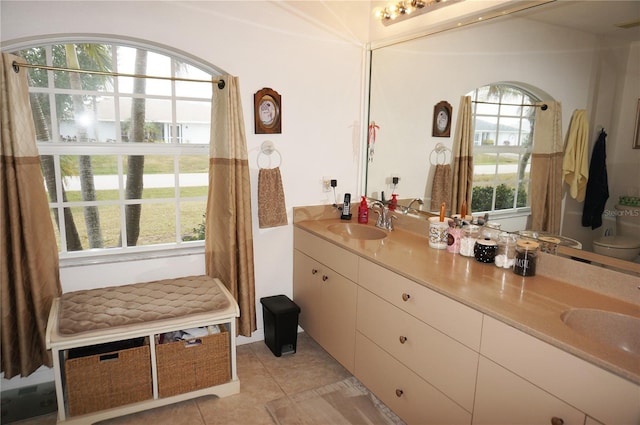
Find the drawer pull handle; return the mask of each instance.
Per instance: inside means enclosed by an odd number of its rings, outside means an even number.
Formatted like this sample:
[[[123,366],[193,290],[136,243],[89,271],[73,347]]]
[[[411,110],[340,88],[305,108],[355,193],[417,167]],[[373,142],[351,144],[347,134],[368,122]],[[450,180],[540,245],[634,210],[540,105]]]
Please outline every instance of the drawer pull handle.
[[[406,293],[403,293],[402,296],[403,301],[405,301],[405,302],[409,300],[410,299],[410,295]]]
[[[396,388],[395,393],[397,397],[401,397],[403,394],[403,390],[401,389],[397,389]]]
[[[562,425],[564,424],[564,420],[562,418],[556,417],[552,417],[551,420],[551,425]]]
[[[400,336],[399,339],[400,343],[403,344],[407,341],[407,337],[404,336]]]
[[[330,278],[326,275],[323,275],[322,277],[322,281],[326,281]]]
[[[314,268],[314,270],[313,268],[311,272],[312,274],[313,275],[314,275],[318,273],[318,270]]]

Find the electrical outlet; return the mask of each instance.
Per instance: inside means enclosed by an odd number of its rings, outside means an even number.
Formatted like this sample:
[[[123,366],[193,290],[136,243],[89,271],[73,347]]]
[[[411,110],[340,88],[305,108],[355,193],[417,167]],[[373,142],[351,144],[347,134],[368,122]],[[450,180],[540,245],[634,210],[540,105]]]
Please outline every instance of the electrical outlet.
[[[323,177],[322,180],[322,184],[323,192],[331,192],[332,189],[331,182],[332,179],[329,177]]]

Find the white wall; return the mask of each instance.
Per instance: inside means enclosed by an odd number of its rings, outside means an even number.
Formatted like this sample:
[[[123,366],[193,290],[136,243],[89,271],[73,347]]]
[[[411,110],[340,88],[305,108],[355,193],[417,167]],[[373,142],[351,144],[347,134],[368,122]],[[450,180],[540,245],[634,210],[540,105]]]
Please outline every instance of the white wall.
[[[337,178],[340,198],[345,191],[357,195],[360,177],[360,132],[364,91],[365,45],[369,11],[367,2],[312,2],[303,9],[294,9],[278,2],[254,1],[208,1],[190,2],[142,1],[112,2],[4,1],[0,3],[2,48],[25,38],[39,39],[53,35],[67,36],[75,34],[114,35],[121,39],[132,38],[177,49],[239,77],[251,170],[252,204],[258,331],[253,335],[260,340],[262,333],[262,313],[259,301],[261,297],[277,294],[292,295],[292,206],[333,203],[333,197],[322,191],[321,180],[324,175]],[[64,291],[204,273],[203,254],[191,256],[65,268],[60,271]],[[289,226],[259,230],[257,218],[257,160],[260,144],[271,139],[282,156],[281,170],[289,220]],[[264,87],[271,87],[282,95],[282,135],[255,135],[253,128],[253,94]]]

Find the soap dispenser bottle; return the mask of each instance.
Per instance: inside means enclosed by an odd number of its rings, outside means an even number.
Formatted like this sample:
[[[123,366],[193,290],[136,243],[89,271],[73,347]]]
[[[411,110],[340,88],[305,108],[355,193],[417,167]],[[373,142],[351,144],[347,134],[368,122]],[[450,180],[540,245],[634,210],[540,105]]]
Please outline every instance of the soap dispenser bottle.
[[[393,193],[395,194],[392,194],[392,198],[390,202],[389,201],[388,209],[391,211],[395,211],[397,206],[397,194]]]
[[[362,199],[358,209],[358,223],[365,224],[369,223],[368,222],[368,207],[366,199],[366,197],[362,195]]]

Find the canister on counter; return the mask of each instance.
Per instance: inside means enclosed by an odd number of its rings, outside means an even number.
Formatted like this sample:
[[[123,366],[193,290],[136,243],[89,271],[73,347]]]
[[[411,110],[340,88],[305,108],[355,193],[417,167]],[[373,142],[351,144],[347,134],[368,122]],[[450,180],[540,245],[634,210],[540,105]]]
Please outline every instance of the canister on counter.
[[[534,276],[536,269],[539,244],[540,243],[528,240],[519,240],[516,245],[516,251],[515,262],[513,268],[514,273],[521,276]]]
[[[498,243],[497,253],[495,259],[495,266],[503,268],[512,268],[515,262],[516,250],[517,236],[513,234],[506,232],[502,232],[498,240],[497,245]]]
[[[538,236],[538,240],[540,244],[540,251],[546,253],[556,255],[558,246],[561,242],[561,240],[557,238],[549,236]]]
[[[495,240],[489,239],[478,239],[474,246],[474,255],[476,260],[483,263],[493,263],[497,252],[497,244]]]
[[[460,241],[459,254],[466,257],[474,257],[474,246],[479,235],[480,231],[480,227],[472,224],[463,225]]]

